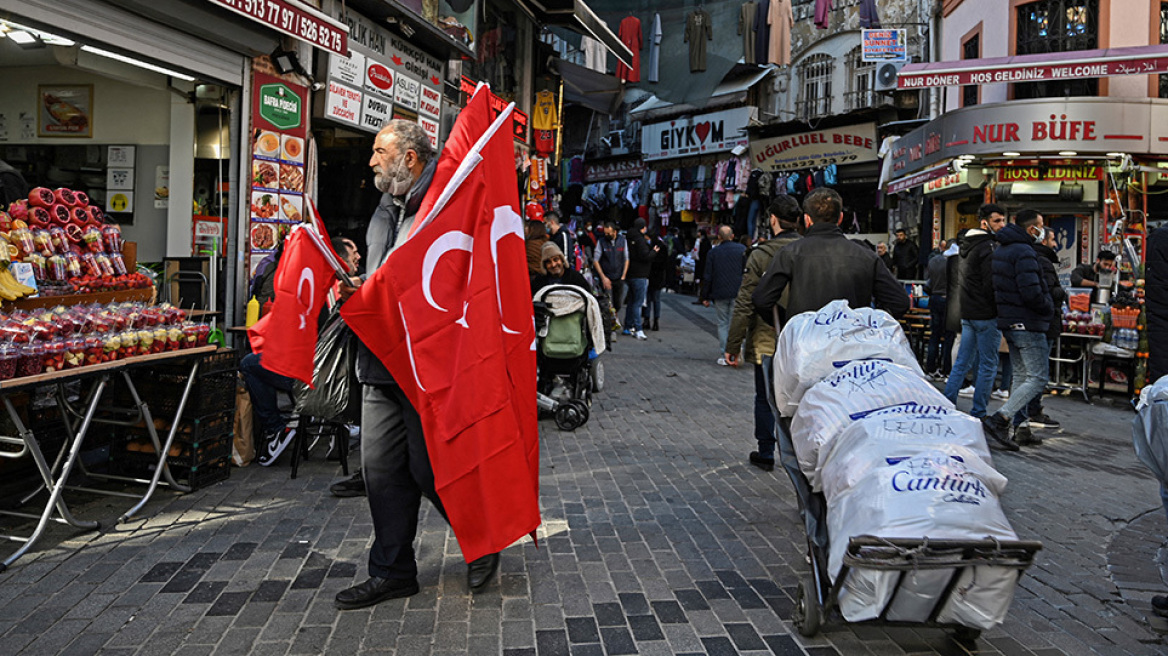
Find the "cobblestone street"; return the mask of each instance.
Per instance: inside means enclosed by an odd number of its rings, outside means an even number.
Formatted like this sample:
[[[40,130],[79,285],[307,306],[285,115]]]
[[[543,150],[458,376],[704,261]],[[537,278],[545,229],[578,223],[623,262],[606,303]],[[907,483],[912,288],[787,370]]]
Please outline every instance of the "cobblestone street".
[[[482,594],[470,595],[458,546],[439,515],[426,505],[418,549],[422,593],[364,610],[339,612],[332,607],[335,592],[364,579],[371,524],[364,498],[338,499],[327,493],[340,468],[321,460],[322,447],[291,481],[287,453],[277,467],[236,469],[228,481],[185,496],[160,491],[138,520],[95,534],[54,526],[34,550],[0,576],[0,643],[5,654],[342,654],[386,652],[410,656],[433,654],[503,654],[510,656],[653,654],[962,654],[969,651],[940,630],[828,624],[816,639],[800,638],[789,621],[797,583],[807,570],[803,530],[790,484],[780,469],[768,474],[745,463],[752,444],[752,371],[718,366],[713,310],[690,304],[693,297],[668,294],[660,329],[643,342],[622,337],[605,357],[606,383],[585,426],[570,434],[542,421],[542,529],[539,547],[527,540],[504,551],[498,578]],[[1006,624],[983,634],[972,653],[1017,656],[1159,654],[1168,648],[1147,621],[1150,596],[1167,591],[1165,545],[1168,532],[1155,481],[1133,455],[1129,423],[1133,413],[1118,403],[1085,404],[1080,396],[1049,399],[1046,411],[1063,423],[1062,432],[1045,431],[1046,444],[1014,454],[994,452],[994,465],[1011,480],[1002,503],[1020,539],[1040,539],[1046,547],[1023,578]],[[76,514],[109,523],[129,505],[120,499],[83,497]],[[26,527],[5,519],[5,529]]]

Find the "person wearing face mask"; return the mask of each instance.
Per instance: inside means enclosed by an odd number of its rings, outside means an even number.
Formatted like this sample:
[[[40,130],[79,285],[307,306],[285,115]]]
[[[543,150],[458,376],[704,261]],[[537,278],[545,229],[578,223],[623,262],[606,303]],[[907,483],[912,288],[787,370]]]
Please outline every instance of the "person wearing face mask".
[[[1045,236],[1043,216],[1032,209],[1019,211],[1013,223],[1005,225],[996,235],[1001,246],[993,254],[993,282],[998,311],[997,324],[1008,344],[1013,376],[1009,399],[994,413],[981,418],[987,434],[1007,449],[1016,450],[1020,446],[1037,444],[1028,430],[1016,436],[1011,435],[1012,418],[1035,396],[1043,392],[1049,379],[1049,347],[1046,336],[1052,318],[1053,306],[1049,288],[1035,249]]]
[[[369,506],[373,521],[374,539],[368,560],[369,579],[336,594],[335,607],[344,610],[362,608],[390,599],[411,596],[419,592],[417,565],[413,548],[422,496],[430,500],[445,518],[445,511],[437,493],[419,415],[377,356],[359,340],[356,367],[358,381],[363,384],[361,459]],[[390,253],[405,242],[416,215],[433,179],[437,161],[427,135],[415,122],[391,119],[376,136],[370,163],[376,188],[384,194],[367,227],[367,277],[381,267]],[[476,593],[485,586],[497,569],[499,554],[490,554],[468,564],[468,587]],[[343,300],[354,294],[362,281],[355,279],[356,287],[340,286]]]

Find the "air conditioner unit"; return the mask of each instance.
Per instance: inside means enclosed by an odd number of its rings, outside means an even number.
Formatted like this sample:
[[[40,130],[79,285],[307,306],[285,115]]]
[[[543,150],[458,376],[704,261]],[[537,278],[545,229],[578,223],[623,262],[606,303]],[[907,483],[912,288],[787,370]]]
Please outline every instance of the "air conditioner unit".
[[[899,71],[906,64],[903,62],[884,62],[877,65],[875,77],[875,90],[879,92],[892,92],[897,90],[897,82]]]

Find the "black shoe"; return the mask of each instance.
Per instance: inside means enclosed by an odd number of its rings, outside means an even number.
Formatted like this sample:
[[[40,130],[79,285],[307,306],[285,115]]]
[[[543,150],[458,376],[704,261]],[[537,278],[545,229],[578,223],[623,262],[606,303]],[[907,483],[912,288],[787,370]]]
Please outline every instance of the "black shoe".
[[[764,458],[756,450],[749,453],[749,463],[765,471],[773,471],[775,462],[774,458]]]
[[[335,596],[335,605],[338,609],[345,610],[357,609],[371,606],[386,600],[411,596],[419,592],[419,586],[416,579],[387,579],[376,577],[371,577],[364,582],[341,591]]]
[[[659,331],[659,321],[655,318],[652,323],[651,330],[654,331]]]
[[[258,464],[264,467],[268,467],[274,464],[292,442],[296,433],[297,428],[283,428],[265,436],[261,445],[257,459]]]
[[[1013,438],[1015,443],[1020,446],[1037,446],[1042,444],[1042,438],[1033,434],[1029,425],[1025,424],[1021,424],[1015,428],[1014,436]]]
[[[499,554],[495,553],[487,555],[475,560],[468,564],[468,587],[473,591],[479,591],[485,587],[495,573],[497,569],[499,561]]]
[[[1041,412],[1039,415],[1029,418],[1029,423],[1034,427],[1052,429],[1056,429],[1060,428],[1060,423],[1056,420]]]
[[[1011,438],[1009,432],[1011,424],[1010,420],[996,413],[982,418],[983,429],[985,434],[991,438],[1003,448],[1008,451],[1019,451],[1019,446]]]
[[[337,482],[330,486],[330,492],[335,496],[344,498],[348,497],[365,496],[367,493],[362,471],[358,470],[353,476],[344,480]]]

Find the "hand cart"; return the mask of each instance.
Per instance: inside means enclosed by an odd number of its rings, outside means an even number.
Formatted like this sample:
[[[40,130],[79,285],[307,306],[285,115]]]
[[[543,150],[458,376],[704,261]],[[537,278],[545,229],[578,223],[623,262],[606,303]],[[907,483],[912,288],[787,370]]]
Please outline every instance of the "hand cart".
[[[1019,575],[1033,563],[1035,555],[1043,546],[1038,541],[968,540],[942,540],[926,538],[890,539],[867,535],[851,537],[841,570],[833,583],[828,571],[829,539],[827,531],[827,501],[822,493],[814,491],[799,466],[790,432],[790,419],[779,416],[773,396],[773,362],[768,358],[763,364],[770,405],[777,419],[775,429],[779,459],[795,490],[807,535],[807,558],[811,571],[800,581],[791,619],[801,636],[814,637],[824,622],[839,617],[839,598],[851,568],[899,572],[894,590],[875,618],[854,623],[896,626],[924,626],[953,630],[955,639],[972,644],[980,635],[980,629],[936,620],[966,568],[992,566],[1017,570]],[[889,611],[894,605],[906,576],[910,571],[951,569],[952,573],[924,622],[912,622],[887,619]]]

